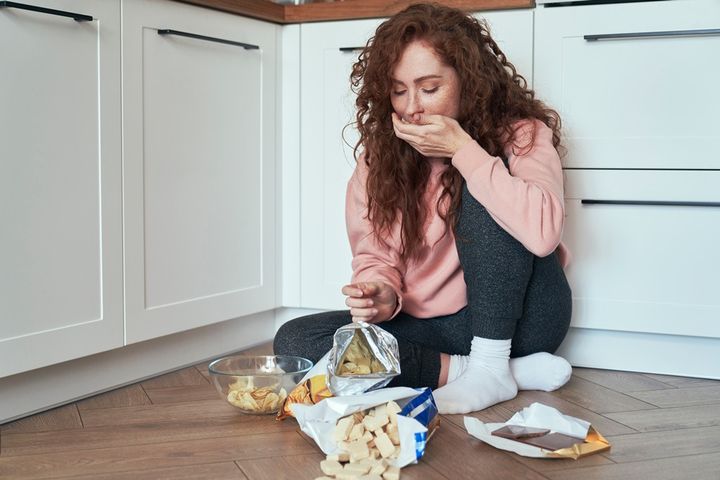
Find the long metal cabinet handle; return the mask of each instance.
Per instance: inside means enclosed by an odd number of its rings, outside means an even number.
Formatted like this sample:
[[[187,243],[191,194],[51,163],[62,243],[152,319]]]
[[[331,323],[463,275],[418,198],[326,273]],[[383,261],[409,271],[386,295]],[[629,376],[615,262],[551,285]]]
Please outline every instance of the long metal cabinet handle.
[[[360,51],[364,49],[364,47],[341,47],[340,46],[339,51],[347,53],[351,53],[356,51]]]
[[[618,39],[646,38],[667,37],[692,36],[701,36],[720,35],[720,29],[700,29],[698,30],[662,31],[650,32],[619,33],[613,34],[598,34],[584,35],[583,38],[587,41],[592,41]]]
[[[14,8],[32,11],[42,13],[72,18],[77,21],[92,21],[94,20],[92,16],[70,12],[52,9],[9,1],[0,1],[0,8]]]
[[[606,200],[586,199],[582,199],[580,204],[593,205],[629,205],[652,206],[677,206],[700,207],[720,207],[720,202],[705,202],[683,201],[647,201],[625,200]]]
[[[245,43],[228,40],[219,38],[206,36],[192,33],[185,32],[169,29],[160,29],[157,31],[159,35],[174,35],[187,37],[197,39],[219,43],[232,45],[241,47],[247,50],[259,49],[259,46]]]

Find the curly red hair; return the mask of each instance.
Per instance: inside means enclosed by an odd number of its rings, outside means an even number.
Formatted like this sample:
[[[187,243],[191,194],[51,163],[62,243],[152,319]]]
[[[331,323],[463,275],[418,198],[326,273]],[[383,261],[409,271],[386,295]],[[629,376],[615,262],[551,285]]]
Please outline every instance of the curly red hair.
[[[456,70],[460,79],[461,99],[458,121],[464,130],[491,155],[505,157],[506,139],[513,139],[519,119],[538,119],[553,130],[553,146],[561,150],[561,123],[559,115],[536,98],[534,92],[491,37],[489,28],[485,20],[478,20],[457,9],[434,4],[414,4],[381,24],[358,57],[350,77],[352,88],[357,95],[355,125],[360,135],[355,151],[356,161],[361,150],[368,168],[367,187],[368,216],[378,240],[389,234],[399,215],[401,222],[401,256],[405,261],[419,257],[424,243],[423,226],[428,213],[425,209],[423,197],[431,170],[429,163],[409,145],[395,136],[391,119],[392,107],[390,99],[391,75],[406,46],[413,41],[421,40],[430,44],[444,62]],[[441,176],[443,190],[436,206],[447,227],[454,229],[460,204],[463,178],[452,165]],[[526,145],[513,145],[513,149],[530,150],[534,142],[534,132]]]

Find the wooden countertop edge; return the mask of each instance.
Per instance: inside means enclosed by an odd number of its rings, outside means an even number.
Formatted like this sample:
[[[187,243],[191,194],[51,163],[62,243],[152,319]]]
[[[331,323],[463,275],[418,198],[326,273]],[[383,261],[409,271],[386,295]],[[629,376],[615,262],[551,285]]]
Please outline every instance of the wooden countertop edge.
[[[387,17],[402,10],[411,4],[418,3],[418,0],[348,0],[329,2],[318,2],[299,5],[283,5],[274,3],[268,0],[175,0],[181,2],[282,24],[303,23],[321,21]],[[468,11],[532,8],[536,5],[534,0],[440,0],[439,3]]]

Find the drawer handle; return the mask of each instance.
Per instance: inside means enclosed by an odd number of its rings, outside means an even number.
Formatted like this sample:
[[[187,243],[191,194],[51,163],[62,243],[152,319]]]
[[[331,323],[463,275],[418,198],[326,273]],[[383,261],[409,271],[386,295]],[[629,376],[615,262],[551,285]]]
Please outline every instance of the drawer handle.
[[[159,29],[157,31],[159,35],[174,35],[187,37],[197,39],[213,42],[232,45],[241,47],[247,50],[252,50],[259,49],[259,46],[245,43],[228,40],[214,37],[205,36],[197,34],[185,32],[169,29]]]
[[[70,12],[52,9],[9,1],[0,1],[0,8],[14,8],[48,14],[72,18],[77,21],[92,21],[94,20],[92,16]]]
[[[339,51],[346,53],[350,53],[363,50],[365,48],[363,47],[341,47],[340,46]]]
[[[704,202],[682,201],[647,201],[625,200],[606,200],[582,199],[580,204],[591,205],[629,205],[652,206],[678,206],[701,207],[720,207],[720,202]]]
[[[665,31],[647,32],[624,33],[608,34],[600,34],[584,35],[583,38],[587,41],[592,41],[618,39],[648,38],[667,37],[690,36],[699,36],[720,35],[720,29],[701,29],[699,30]]]

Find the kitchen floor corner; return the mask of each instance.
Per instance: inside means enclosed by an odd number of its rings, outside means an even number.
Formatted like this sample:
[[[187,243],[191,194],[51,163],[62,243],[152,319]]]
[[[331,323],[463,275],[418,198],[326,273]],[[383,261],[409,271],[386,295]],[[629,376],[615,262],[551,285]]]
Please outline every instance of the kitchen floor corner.
[[[311,480],[322,475],[319,465],[324,456],[312,441],[300,432],[294,419],[278,422],[271,416],[243,416],[220,399],[208,378],[206,362],[0,426],[0,478],[5,479],[166,479]],[[462,415],[444,415],[439,428],[427,445],[426,455],[419,464],[402,469],[402,480],[469,479],[628,479],[720,479],[720,381],[646,374],[575,368],[571,381],[556,392],[523,391],[514,399],[472,415],[486,422],[503,422],[518,410],[536,401],[555,407],[562,412],[591,422],[613,445],[610,451],[577,460],[533,460],[495,449],[469,436],[464,429]],[[251,353],[271,353],[270,343],[251,349]]]

